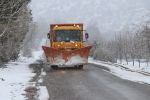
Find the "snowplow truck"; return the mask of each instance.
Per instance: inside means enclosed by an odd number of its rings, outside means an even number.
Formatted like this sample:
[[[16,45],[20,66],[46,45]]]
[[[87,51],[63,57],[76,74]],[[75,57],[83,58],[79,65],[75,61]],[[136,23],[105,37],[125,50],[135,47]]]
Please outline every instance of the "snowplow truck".
[[[47,36],[50,41],[50,46],[42,46],[43,49],[46,57],[46,59],[48,63],[52,68],[56,68],[61,66],[68,67],[68,66],[75,67],[82,69],[84,65],[88,63],[88,58],[90,50],[92,47],[92,45],[87,45],[87,42],[86,45],[85,47],[85,41],[83,40],[87,40],[89,36],[83,29],[83,24],[51,24],[50,27],[50,31],[47,35]]]

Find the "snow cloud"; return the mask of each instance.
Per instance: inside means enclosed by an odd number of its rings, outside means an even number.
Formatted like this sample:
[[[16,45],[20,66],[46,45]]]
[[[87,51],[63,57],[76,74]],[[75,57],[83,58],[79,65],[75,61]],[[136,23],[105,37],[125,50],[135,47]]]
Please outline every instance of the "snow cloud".
[[[31,4],[30,2],[30,7],[32,10],[33,18],[35,22],[42,23],[42,26],[44,22],[45,27],[48,27],[49,24],[54,23],[84,23],[86,27],[91,23],[91,22],[96,21],[101,32],[105,34],[106,33],[112,33],[121,30],[126,27],[129,28],[130,25],[137,24],[142,22],[147,18],[142,18],[145,16],[150,12],[150,0],[81,0],[83,1],[79,0],[32,0]]]

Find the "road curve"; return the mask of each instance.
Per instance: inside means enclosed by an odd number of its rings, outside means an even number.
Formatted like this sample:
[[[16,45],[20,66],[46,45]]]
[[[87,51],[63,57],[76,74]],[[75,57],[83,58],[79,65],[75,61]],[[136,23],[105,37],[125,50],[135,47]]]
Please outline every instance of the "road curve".
[[[106,71],[106,70],[108,70],[103,67],[99,68],[92,64],[88,64],[90,65],[86,65],[83,70],[77,70],[73,69],[67,70],[62,69],[56,70],[50,70],[50,72],[48,72],[44,79],[44,85],[46,85],[49,93],[49,100],[150,100],[150,86],[133,82],[126,80],[121,79],[118,77],[117,77]]]

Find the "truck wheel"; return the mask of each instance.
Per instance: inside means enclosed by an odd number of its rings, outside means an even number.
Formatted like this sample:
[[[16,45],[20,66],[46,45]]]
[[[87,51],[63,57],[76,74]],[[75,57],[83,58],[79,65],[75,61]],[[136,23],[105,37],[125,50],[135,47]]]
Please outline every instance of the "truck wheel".
[[[53,69],[57,69],[59,67],[56,65],[51,65],[52,70]]]
[[[78,68],[79,69],[83,69],[83,65],[79,65]]]

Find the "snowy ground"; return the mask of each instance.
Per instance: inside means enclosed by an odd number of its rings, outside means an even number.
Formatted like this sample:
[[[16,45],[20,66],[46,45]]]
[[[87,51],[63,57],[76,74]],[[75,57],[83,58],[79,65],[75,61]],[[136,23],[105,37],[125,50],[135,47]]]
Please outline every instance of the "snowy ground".
[[[124,59],[121,64],[120,61],[117,61],[118,64],[123,66],[127,68],[134,69],[132,70],[142,71],[149,72],[150,74],[150,62],[147,64],[148,63],[144,62],[146,60],[142,61],[141,60],[140,66],[139,68],[139,64],[137,60],[136,62],[135,60],[134,65],[133,67],[133,62],[129,61],[127,65],[127,63]]]
[[[93,60],[91,57],[89,60],[89,63],[91,63],[99,65],[104,66],[110,69],[110,72],[115,75],[121,78],[126,79],[132,81],[138,82],[141,83],[145,83],[150,84],[150,76],[145,75],[135,72],[130,71],[120,67],[116,66],[112,64],[113,65],[109,64],[108,64],[104,62],[96,60]],[[131,67],[130,65],[129,67]]]
[[[36,84],[30,81],[35,74],[34,72],[33,74],[31,70],[28,65],[33,63],[38,59],[40,59],[40,57],[42,54],[41,50],[39,51],[33,52],[33,57],[31,58],[20,57],[17,61],[13,62],[9,62],[6,66],[6,68],[1,68],[0,71],[0,91],[1,89],[0,96],[0,100],[25,100],[26,98],[24,89],[29,86]],[[148,71],[149,73],[149,70],[147,66],[143,64],[141,64],[142,67],[132,67],[130,62],[129,65],[123,64],[122,65],[128,68],[136,70],[133,72],[120,67],[118,67],[112,64],[112,65],[102,61],[94,60],[90,58],[89,61],[91,63],[107,67],[108,68],[109,68],[111,73],[124,79],[142,83],[146,83],[150,84],[150,76],[145,75],[135,72],[137,70]],[[39,100],[48,100],[49,96],[47,90],[45,86],[40,86],[38,87],[39,89],[38,93],[39,95]],[[38,80],[41,81],[42,83],[42,80]],[[134,64],[137,65],[137,63]]]
[[[38,51],[33,53],[33,57],[31,58],[20,57],[17,61],[13,62],[9,62],[6,66],[6,68],[0,68],[0,91],[1,89],[0,96],[0,100],[26,100],[25,93],[24,89],[29,86],[34,85],[34,83],[30,82],[29,82],[35,74],[36,73],[32,73],[31,69],[29,68],[29,64],[30,64],[34,62],[38,59],[39,59],[40,55],[41,55],[41,51]],[[44,97],[43,96],[42,91],[46,91],[46,88],[40,87],[39,94],[40,96],[38,97],[43,98],[40,100],[49,100],[44,98],[49,98],[48,97],[48,95],[44,95]]]
[[[27,66],[29,65],[25,62],[9,62],[11,63],[7,64],[7,68],[1,69],[0,70],[0,79],[1,77],[0,84],[0,91],[1,89],[0,98],[2,100],[23,100],[24,98],[23,94],[22,96],[24,90],[26,86],[27,84],[28,86],[28,81],[34,76],[34,72],[33,74]]]

